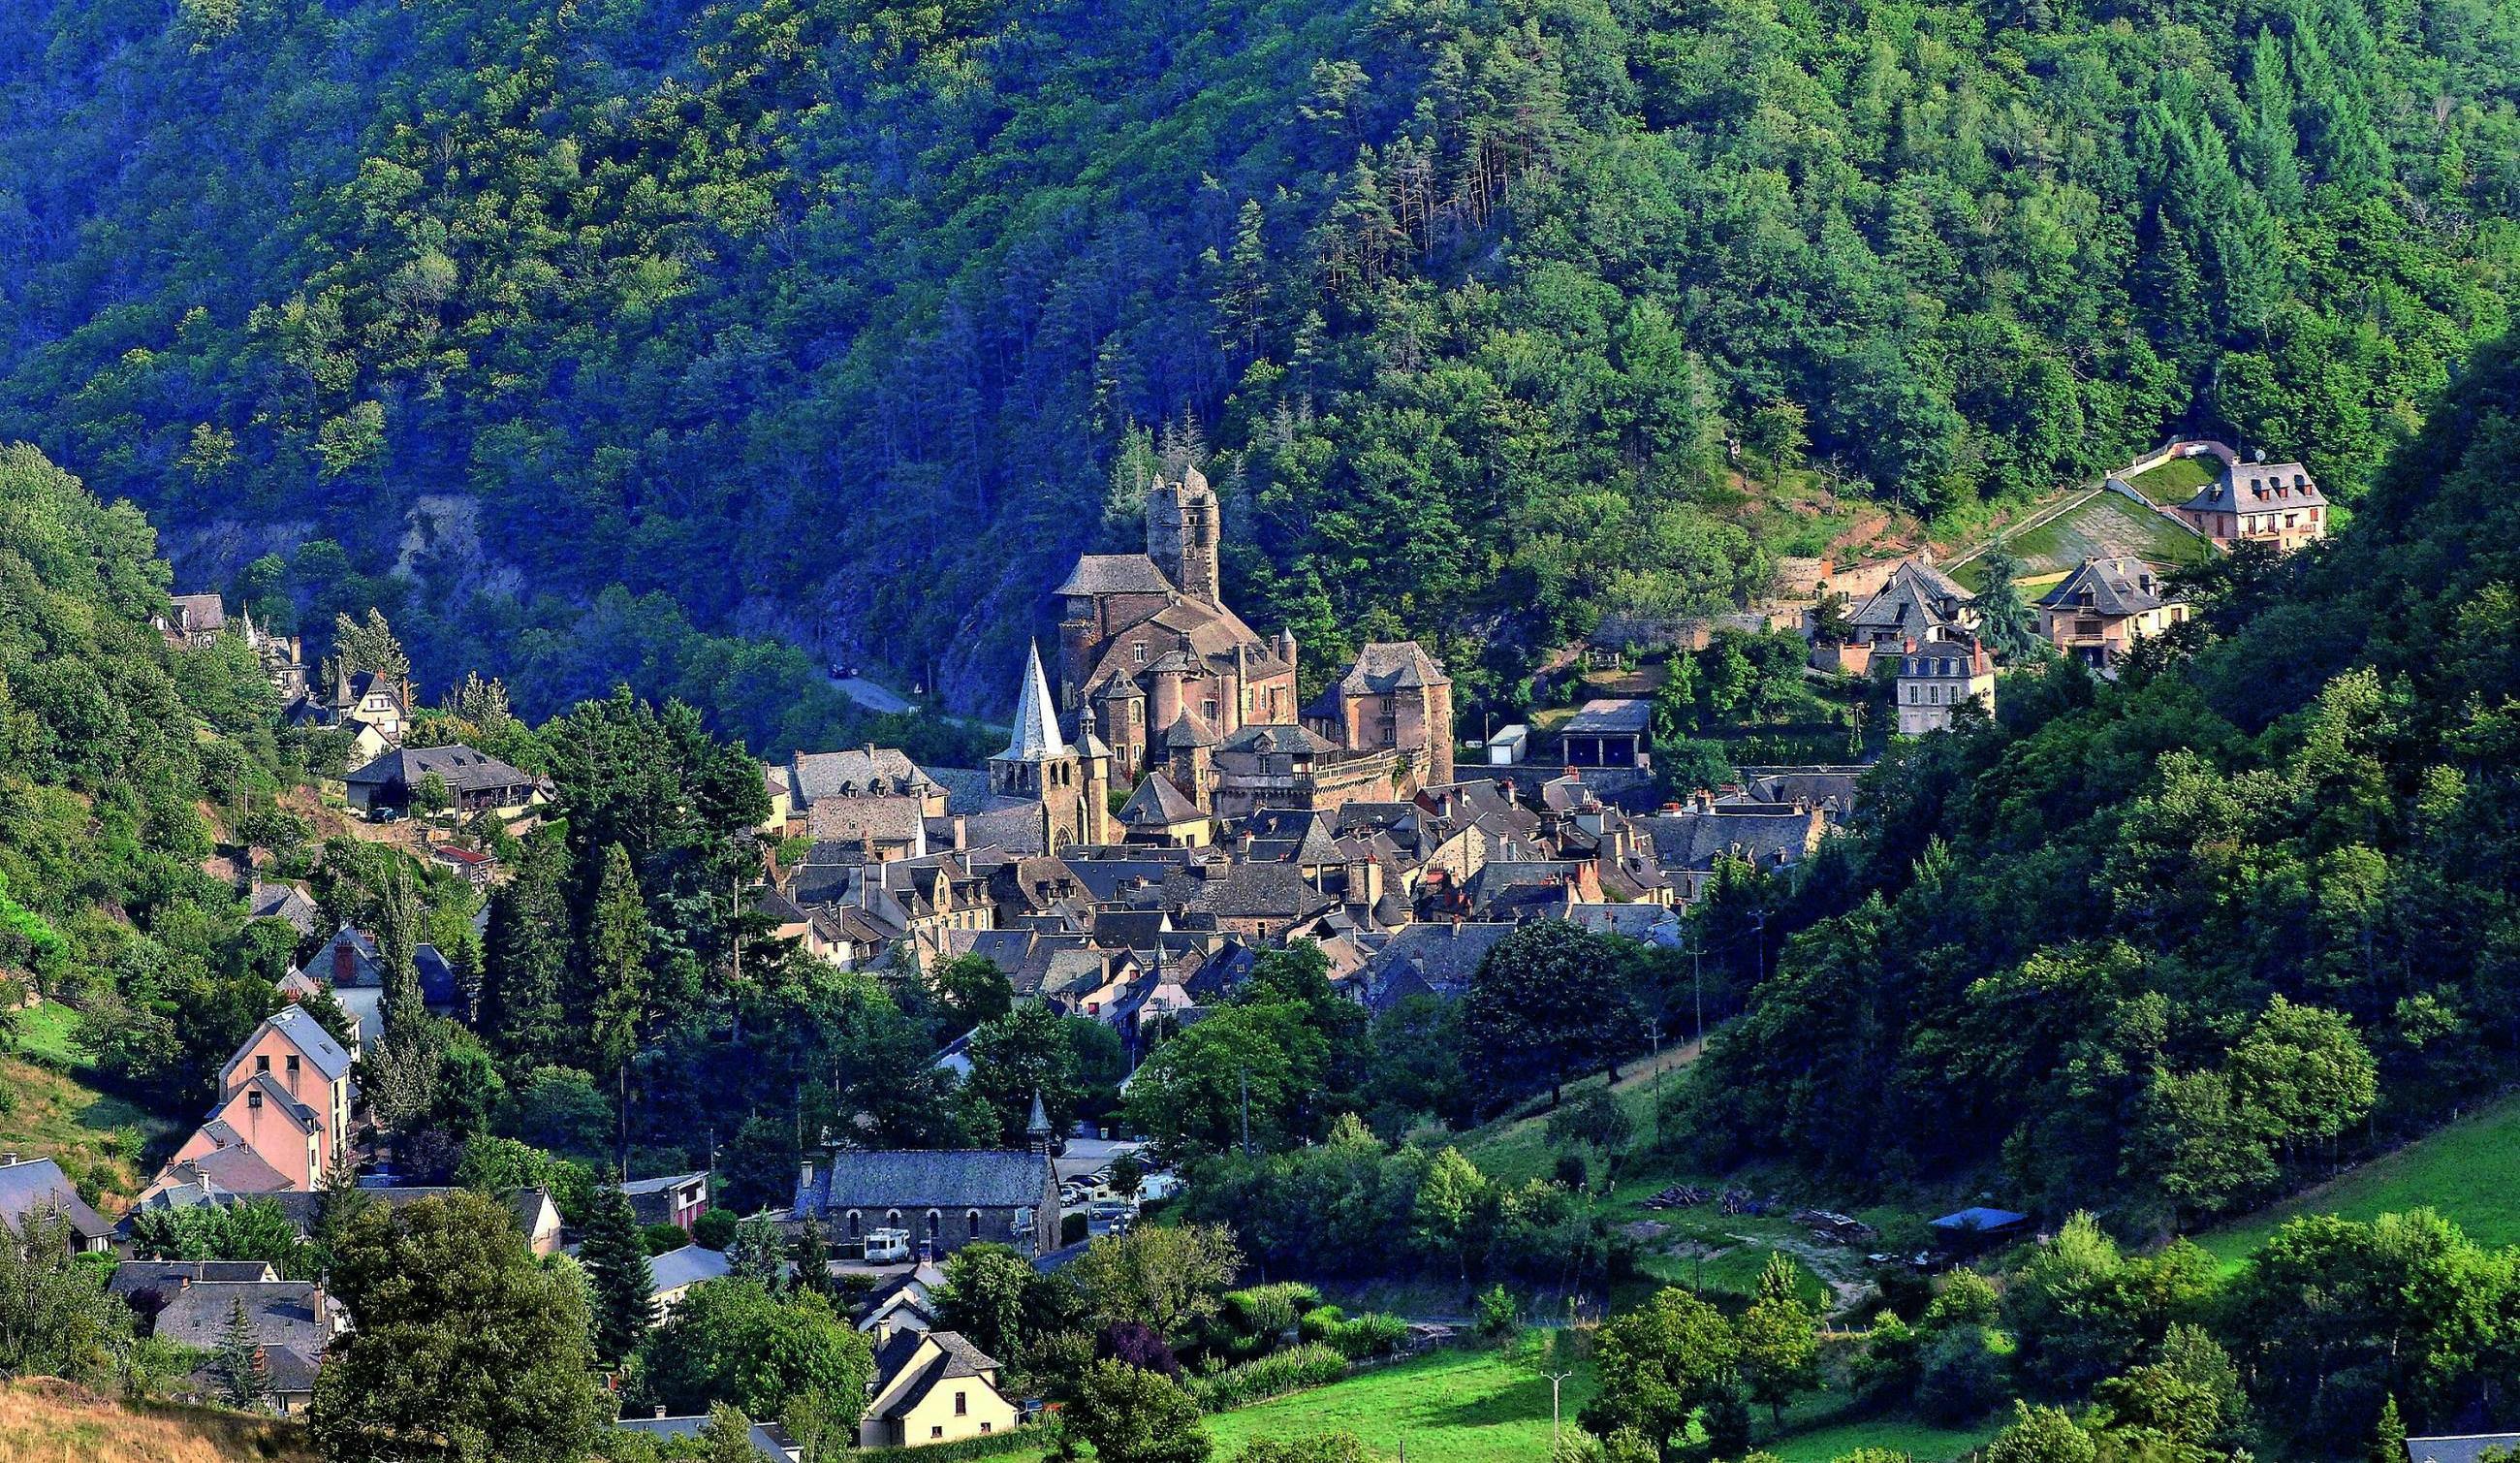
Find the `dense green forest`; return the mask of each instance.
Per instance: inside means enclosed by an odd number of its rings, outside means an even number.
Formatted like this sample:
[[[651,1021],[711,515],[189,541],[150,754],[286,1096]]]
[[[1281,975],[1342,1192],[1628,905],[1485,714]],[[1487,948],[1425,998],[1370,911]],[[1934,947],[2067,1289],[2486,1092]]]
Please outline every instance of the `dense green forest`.
[[[1738,525],[1727,442],[1755,480],[1808,459],[1839,484],[1949,520],[2110,463],[2173,428],[2210,429],[2306,459],[2348,499],[2468,344],[2505,327],[2520,254],[2520,19],[2492,0],[1342,0],[1192,6],[1102,0],[916,6],[823,0],[698,6],[183,2],[17,6],[0,19],[0,50],[42,59],[0,84],[0,436],[27,436],[106,494],[135,497],[199,563],[279,621],[382,602],[433,685],[477,664],[541,715],[628,675],[644,694],[684,694],[764,749],[830,729],[808,663],[765,636],[890,666],[967,706],[992,706],[1064,555],[1127,533],[1129,499],[1156,451],[1207,451],[1229,491],[1230,589],[1261,622],[1290,623],[1320,668],[1360,638],[1408,630],[1436,642],[1472,697],[1511,692],[1536,647],[1611,612],[1700,612],[1759,583],[1773,552]],[[475,503],[407,533],[407,508]]]
[[[1769,1152],[1866,1180],[1986,1169],[2026,1209],[2106,1208],[2133,1224],[2187,1223],[2241,1208],[2413,1129],[2512,1076],[2520,1043],[2520,877],[2512,858],[2520,840],[2520,526],[2510,488],[2520,478],[2520,348],[2508,342],[2484,351],[2421,435],[2375,479],[2349,531],[2286,561],[2237,555],[2199,573],[2205,616],[2166,637],[2114,688],[2060,670],[2005,678],[1995,723],[1897,752],[1872,776],[1861,838],[1838,845],[1792,892],[1736,885],[1709,936],[1718,948],[1765,902],[1778,964],[1698,1071],[1690,1107],[1700,1139],[1722,1153]]]

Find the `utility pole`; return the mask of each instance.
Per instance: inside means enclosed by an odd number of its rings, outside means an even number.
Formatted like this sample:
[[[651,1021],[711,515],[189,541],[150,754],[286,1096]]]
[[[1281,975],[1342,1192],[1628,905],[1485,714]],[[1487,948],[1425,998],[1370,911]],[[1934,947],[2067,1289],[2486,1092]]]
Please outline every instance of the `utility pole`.
[[[1704,932],[1702,926],[1692,922],[1691,953],[1692,957],[1692,983],[1695,1024],[1695,1036],[1702,1049],[1704,1034],[1702,987],[1702,962]]]
[[[1552,1457],[1557,1450],[1560,1437],[1560,1389],[1562,1382],[1576,1374],[1572,1371],[1545,1373],[1552,1385]]]
[[[1240,1137],[1242,1151],[1247,1160],[1252,1154],[1249,1124],[1249,1110],[1247,1076],[1247,1068],[1238,1066],[1238,1073],[1240,1100]]]
[[[1767,913],[1762,907],[1753,911],[1754,927],[1756,931],[1757,983],[1764,985],[1765,974],[1765,964],[1764,932]]]

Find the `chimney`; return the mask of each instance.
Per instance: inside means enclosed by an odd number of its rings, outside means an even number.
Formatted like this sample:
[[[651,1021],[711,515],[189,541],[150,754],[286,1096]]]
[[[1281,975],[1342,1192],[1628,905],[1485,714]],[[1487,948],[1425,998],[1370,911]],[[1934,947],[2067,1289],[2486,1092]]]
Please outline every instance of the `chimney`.
[[[660,1420],[667,1416],[667,1408],[661,1404],[656,1404],[653,1409],[653,1418]]]
[[[798,1183],[800,1200],[813,1186],[816,1175],[815,1164],[809,1156],[801,1161]]]
[[[967,814],[952,814],[951,821],[953,846],[958,849],[968,848],[968,845],[967,830]]]
[[[337,986],[348,984],[355,973],[355,952],[349,942],[338,939],[334,947],[334,982]]]

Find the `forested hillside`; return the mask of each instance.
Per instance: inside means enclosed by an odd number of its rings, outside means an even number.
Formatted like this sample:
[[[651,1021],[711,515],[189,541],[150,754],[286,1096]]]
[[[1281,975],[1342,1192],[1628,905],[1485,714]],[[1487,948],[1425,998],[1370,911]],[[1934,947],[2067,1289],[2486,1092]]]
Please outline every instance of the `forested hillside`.
[[[2520,1047],[2520,344],[2484,352],[2422,435],[2381,474],[2346,533],[2283,562],[2240,555],[2204,573],[2205,617],[2176,632],[2113,689],[2059,668],[2004,681],[2000,723],[1899,752],[1874,776],[1865,828],[1781,904],[1771,933],[1802,927],[1698,1071],[1691,1108],[1700,1139],[1723,1153],[1769,1152],[1863,1179],[1979,1170],[2026,1209],[2108,1208],[2130,1221],[2189,1223],[2243,1207],[2421,1127],[2513,1075]],[[1777,891],[1733,889],[1730,928]]]
[[[20,5],[0,18],[0,436],[29,436],[104,492],[138,498],[196,565],[279,619],[383,601],[430,682],[499,670],[537,715],[623,675],[708,702],[723,728],[776,743],[806,662],[709,636],[780,636],[992,705],[1063,556],[1123,531],[1153,426],[1193,422],[1231,490],[1229,594],[1302,637],[1317,669],[1358,638],[1405,629],[1435,640],[1470,698],[1511,688],[1537,645],[1615,610],[1684,614],[1757,584],[1771,552],[1729,518],[1728,436],[1755,479],[1809,455],[1849,485],[1946,519],[2109,463],[2173,427],[2208,428],[2307,460],[2348,498],[2468,343],[2504,328],[2520,254],[2520,19],[2493,0],[1339,0],[675,4],[181,2]]]

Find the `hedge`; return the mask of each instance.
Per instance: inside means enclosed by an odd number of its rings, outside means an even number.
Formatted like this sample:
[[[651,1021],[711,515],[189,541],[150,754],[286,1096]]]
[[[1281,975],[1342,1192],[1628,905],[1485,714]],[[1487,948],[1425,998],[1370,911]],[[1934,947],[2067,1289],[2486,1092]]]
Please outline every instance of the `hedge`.
[[[1006,1432],[941,1443],[847,1450],[845,1456],[853,1463],[953,1463],[1049,1447],[1056,1443],[1058,1432],[1055,1424],[1045,1423],[1013,1428]]]
[[[1305,1345],[1280,1351],[1205,1376],[1184,1378],[1186,1388],[1204,1410],[1215,1413],[1241,1407],[1283,1394],[1340,1381],[1349,1371],[1348,1359],[1326,1345]]]

